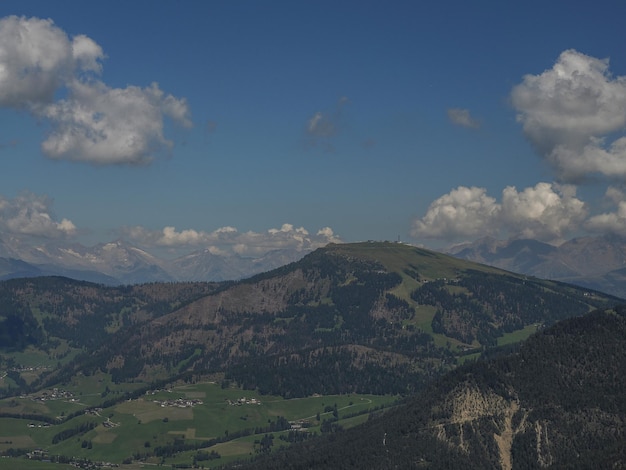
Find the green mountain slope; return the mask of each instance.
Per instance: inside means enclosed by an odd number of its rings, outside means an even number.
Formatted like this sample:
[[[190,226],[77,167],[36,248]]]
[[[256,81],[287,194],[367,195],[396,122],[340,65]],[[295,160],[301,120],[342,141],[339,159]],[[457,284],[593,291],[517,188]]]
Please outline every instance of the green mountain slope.
[[[317,250],[300,261],[237,283],[207,284],[203,283],[159,284],[113,288],[59,278],[46,278],[8,281],[0,284],[0,336],[4,351],[32,349],[47,359],[48,369],[31,386],[50,386],[79,372],[89,374],[99,371],[110,373],[115,382],[164,380],[182,374],[224,373],[226,378],[248,387],[285,396],[302,396],[314,393],[411,393],[435,376],[456,366],[458,359],[499,343],[522,339],[536,329],[617,301],[609,296],[575,287],[521,276],[403,244],[372,242],[334,245]]]
[[[626,464],[626,379],[626,307],[619,307],[563,321],[529,339],[514,354],[463,366],[436,382],[425,392],[399,407],[359,427],[280,452],[275,452],[270,459],[257,460],[250,468],[261,469],[313,469],[472,468],[515,469],[540,468],[623,468]]]
[[[616,303],[617,299],[581,288],[525,277],[410,246],[393,243],[362,243],[327,246],[288,266],[236,283],[215,285],[212,292],[203,292],[199,285],[189,284],[187,301],[152,304],[138,310],[131,321],[127,319],[127,304],[109,305],[114,291],[102,290],[102,298],[112,311],[108,315],[80,315],[67,311],[60,316],[62,327],[55,328],[45,320],[51,313],[42,314],[44,330],[68,341],[78,333],[84,351],[44,383],[51,385],[54,378],[68,377],[80,371],[88,374],[102,371],[110,374],[115,382],[162,380],[183,374],[224,373],[225,378],[249,388],[290,397],[322,393],[411,393],[439,374],[455,367],[460,359],[502,342],[517,340],[558,320],[587,313],[590,309]],[[137,302],[141,291],[139,287],[123,302]],[[92,333],[81,334],[77,324],[93,327]],[[86,341],[101,334],[96,345]],[[192,302],[191,292],[200,297]]]
[[[32,388],[51,385],[75,373],[76,357],[82,355],[87,357],[113,338],[127,334],[139,325],[169,312],[218,289],[221,285],[208,283],[149,284],[136,286],[106,287],[101,285],[59,277],[44,277],[40,278],[16,279],[0,282],[0,370],[5,370],[12,379],[0,381],[0,395],[19,393],[27,384]]]
[[[297,262],[237,283],[157,283],[133,286],[110,287],[62,278],[44,278],[13,280],[0,283],[0,391],[7,397],[0,406],[2,425],[19,427],[20,433],[5,438],[25,448],[44,447],[53,454],[104,458],[116,436],[143,436],[126,443],[115,456],[117,462],[141,455],[158,464],[157,448],[146,447],[146,438],[168,456],[168,463],[191,462],[193,455],[186,451],[222,442],[214,436],[236,437],[233,431],[249,429],[248,418],[256,423],[251,432],[271,418],[249,412],[209,429],[193,417],[206,415],[207,408],[181,412],[174,437],[168,420],[178,416],[146,399],[145,394],[176,382],[177,386],[214,382],[190,393],[215,393],[211,386],[244,395],[242,388],[257,397],[270,394],[284,398],[340,396],[352,408],[350,393],[382,395],[407,396],[423,390],[437,378],[477,355],[497,351],[496,345],[516,343],[562,319],[584,315],[595,308],[617,305],[619,299],[584,289],[522,276],[397,243],[361,243],[329,246],[316,251]],[[324,414],[312,420],[322,432],[338,429]],[[226,451],[245,455],[255,449],[253,435],[239,449]],[[32,421],[52,424],[53,429],[30,429]],[[101,421],[120,412],[124,417],[112,424]],[[83,436],[82,441],[64,437],[71,431]],[[327,402],[318,411],[334,415]],[[80,427],[93,422],[99,423],[94,430]],[[223,418],[223,402],[215,411]],[[142,418],[133,418],[134,410],[141,411]],[[1,451],[15,445],[4,442]],[[315,410],[299,416],[311,417]]]

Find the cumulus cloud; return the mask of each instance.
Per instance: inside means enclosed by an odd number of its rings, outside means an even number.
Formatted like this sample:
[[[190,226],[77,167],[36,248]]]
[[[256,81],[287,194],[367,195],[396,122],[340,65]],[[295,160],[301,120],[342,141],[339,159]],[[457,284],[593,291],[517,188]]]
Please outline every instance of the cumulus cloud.
[[[11,199],[0,196],[0,232],[11,235],[20,236],[41,237],[51,239],[71,237],[76,233],[76,227],[70,220],[66,219],[57,220],[52,211],[53,201],[46,196],[39,196],[28,192]]]
[[[455,108],[451,108],[447,110],[447,115],[450,121],[454,124],[464,127],[472,129],[476,129],[480,128],[481,124],[478,120],[471,116],[469,109]]]
[[[534,238],[548,241],[559,240],[579,227],[587,215],[587,209],[585,203],[576,197],[576,187],[569,185],[558,185],[541,182],[533,187],[526,188],[519,193],[513,185],[503,189],[499,224],[502,229],[518,238]]]
[[[609,70],[609,60],[595,58],[573,50],[565,50],[559,57],[553,67],[538,75],[526,75],[521,83],[513,88],[511,95],[512,104],[518,112],[517,119],[522,124],[525,135],[542,156],[553,166],[563,181],[576,181],[592,174],[620,178],[626,178],[626,138],[618,137],[613,143],[607,140],[609,135],[617,131],[623,132],[626,121],[626,76],[613,77]]]
[[[72,52],[72,45],[66,34],[54,25],[52,20],[28,19],[12,16],[0,19],[0,106],[20,108],[35,104],[51,102],[58,88],[73,75],[76,64]]]
[[[611,212],[602,213],[589,218],[584,227],[591,232],[616,234],[622,236],[626,236],[626,197],[622,191],[614,187],[609,187],[605,194],[605,198],[616,206],[615,210]]]
[[[573,148],[563,145],[557,146],[550,155],[551,162],[559,168],[563,179],[568,180],[576,180],[586,175],[597,174],[623,180],[626,180],[626,137],[618,138],[609,145],[605,146],[605,138],[590,137],[589,143],[579,148]]]
[[[626,200],[619,203],[615,212],[599,214],[590,218],[587,222],[585,228],[591,232],[602,233],[602,234],[609,233],[616,234],[622,236],[626,236]]]
[[[105,57],[102,49],[95,41],[84,35],[76,35],[72,41],[72,55],[76,64],[80,70],[92,72],[99,74],[102,72],[102,65],[100,61]]]
[[[481,235],[486,235],[493,231],[493,221],[497,219],[500,208],[495,199],[487,195],[485,188],[459,186],[459,187],[444,195],[431,203],[424,217],[414,221],[412,234],[417,237],[451,239]]]
[[[412,235],[418,238],[440,238],[448,240],[455,240],[486,235],[499,236],[506,235],[513,238],[535,238],[547,241],[558,241],[569,232],[578,228],[587,215],[586,205],[576,197],[576,190],[575,186],[544,183],[539,183],[533,187],[527,188],[520,192],[513,186],[506,187],[502,192],[501,202],[488,195],[485,188],[461,186],[432,202],[423,218],[414,221]]]
[[[102,71],[103,50],[96,42],[82,34],[71,38],[50,20],[10,16],[0,20],[0,106],[26,110],[38,119],[46,121],[50,126],[50,133],[42,144],[42,150],[49,158],[81,161],[100,165],[115,164],[136,164],[149,163],[154,155],[171,150],[173,143],[164,137],[164,118],[170,118],[173,122],[186,127],[192,126],[187,101],[162,92],[156,83],[144,88],[133,86],[122,88],[111,88],[97,78]],[[60,92],[67,97],[55,101],[55,95]]]
[[[201,248],[217,254],[236,253],[243,256],[261,256],[272,250],[287,249],[295,249],[300,251],[311,250],[325,245],[332,242],[340,242],[340,238],[335,235],[331,228],[327,227],[321,228],[314,236],[302,227],[297,228],[290,224],[283,224],[281,228],[273,228],[263,232],[240,232],[234,227],[222,227],[212,232],[200,231],[189,229],[178,231],[173,226],[166,227],[161,230],[150,230],[143,227],[128,227],[122,230],[122,235],[136,243],[148,247],[163,247],[176,249]]]
[[[42,109],[39,114],[47,118],[53,127],[48,137],[41,145],[45,154],[54,159],[66,159],[104,165],[109,164],[137,164],[148,163],[157,152],[171,149],[173,143],[163,137],[163,116],[168,116],[183,125],[190,125],[184,113],[186,106],[185,100],[177,100],[170,95],[165,96],[156,83],[146,88],[130,86],[124,89],[113,89],[100,82],[84,83],[76,81],[70,85],[71,94],[68,99],[61,100]]]
[[[605,199],[612,202],[613,204],[617,204],[622,201],[626,199],[622,190],[613,186],[609,186],[606,191],[605,194]]]

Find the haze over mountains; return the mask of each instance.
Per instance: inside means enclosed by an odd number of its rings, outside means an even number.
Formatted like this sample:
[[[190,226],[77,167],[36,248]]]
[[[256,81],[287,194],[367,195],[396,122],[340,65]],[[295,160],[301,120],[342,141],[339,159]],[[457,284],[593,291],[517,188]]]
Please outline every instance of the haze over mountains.
[[[57,275],[109,285],[132,284],[151,282],[210,281],[239,280],[299,260],[319,245],[271,250],[259,257],[242,256],[235,253],[217,254],[209,249],[202,249],[171,259],[161,258],[121,239],[88,247],[77,243],[56,242],[34,247],[15,240],[0,238],[0,279]],[[501,268],[518,273],[571,283],[626,298],[626,240],[614,235],[576,238],[557,246],[532,239],[499,240],[488,237],[451,247],[446,252],[456,257]]]
[[[225,255],[214,254],[208,249],[196,251],[174,259],[165,259],[157,257],[133,245],[121,240],[99,244],[89,247],[76,243],[52,243],[36,247],[20,244],[13,240],[4,241],[0,237],[0,279],[57,275],[110,285],[131,284],[150,282],[193,281],[219,281],[240,279],[284,265],[299,259],[312,250],[284,249],[270,251],[260,257],[246,257],[233,253]]]
[[[621,297],[626,299],[626,242],[623,238],[613,235],[603,235],[605,236],[576,238],[557,246],[530,239],[521,239],[505,241],[487,237],[478,240],[474,242],[455,246],[447,252],[457,257],[494,266],[511,271],[543,278],[562,281],[598,290]]]

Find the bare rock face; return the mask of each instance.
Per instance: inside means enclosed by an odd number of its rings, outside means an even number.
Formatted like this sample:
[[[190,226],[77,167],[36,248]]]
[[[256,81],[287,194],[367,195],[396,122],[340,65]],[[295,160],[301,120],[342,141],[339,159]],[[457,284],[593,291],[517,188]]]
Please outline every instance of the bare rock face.
[[[445,398],[441,411],[442,415],[441,423],[433,425],[433,432],[438,439],[467,454],[471,453],[476,444],[472,438],[466,438],[466,434],[473,436],[483,434],[487,440],[493,439],[493,444],[486,443],[487,447],[496,448],[499,455],[499,463],[502,469],[509,470],[513,468],[511,454],[511,449],[515,436],[526,428],[527,409],[520,412],[519,400],[510,398],[506,398],[489,390],[481,390],[474,385],[460,384]],[[493,427],[492,436],[485,431],[485,427]],[[516,417],[517,412],[522,413]]]

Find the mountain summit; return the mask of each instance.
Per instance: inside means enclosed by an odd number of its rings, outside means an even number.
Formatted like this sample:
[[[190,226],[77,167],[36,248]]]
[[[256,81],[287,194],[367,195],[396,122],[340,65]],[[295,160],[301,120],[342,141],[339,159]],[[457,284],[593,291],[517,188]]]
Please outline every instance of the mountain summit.
[[[198,250],[173,259],[160,258],[122,240],[86,247],[78,243],[69,244],[60,242],[34,247],[12,239],[0,239],[0,279],[57,275],[109,285],[134,284],[149,282],[182,282],[195,281],[216,282],[242,279],[277,268],[300,259],[314,249],[310,248],[272,250],[259,257],[241,256],[235,253],[221,254],[208,249]],[[626,298],[626,240],[615,236],[574,238],[557,247],[536,240],[524,239],[505,241],[487,238],[449,248],[447,252],[456,257],[527,275],[566,282]]]
[[[200,427],[191,411],[161,415],[163,426],[153,427],[146,415],[134,415],[138,408],[157,406],[145,395],[173,384],[208,383],[223,390],[302,399],[358,394],[406,396],[425,391],[434,380],[483,354],[493,354],[561,320],[585,315],[593,309],[614,307],[620,300],[592,290],[512,273],[402,243],[331,244],[307,255],[300,260],[244,280],[215,283],[175,282],[109,286],[59,277],[20,278],[0,282],[0,370],[6,371],[0,385],[6,419],[21,419],[22,431],[35,418],[58,426],[54,433],[41,434],[30,446],[43,445],[52,450],[108,458],[111,448],[124,442],[125,454],[116,454],[118,464],[130,454],[156,457],[166,448],[169,456],[212,444],[189,431],[171,432]],[[503,449],[518,449],[510,441],[523,419],[532,424],[525,435],[531,440],[534,427],[539,426],[543,459],[555,458],[558,449],[547,446],[568,439],[553,434],[552,424],[516,412],[516,392],[524,411],[532,409],[522,401],[523,387],[499,386],[499,377],[476,371],[473,389],[455,384],[434,396],[448,396],[448,401],[430,408],[431,398],[420,402],[427,414],[415,420],[418,427],[433,427],[436,436],[420,433],[418,449],[428,448],[461,463],[465,451],[487,447],[493,459],[494,433],[501,437]],[[58,416],[59,403],[48,408],[27,398],[49,396],[71,387],[76,393],[88,390],[79,402],[68,402],[65,416]],[[377,435],[379,444],[386,435],[390,452],[403,452],[402,430],[406,428],[409,436],[419,436],[404,422]],[[249,410],[223,429],[201,435],[209,439],[243,427],[255,413]],[[112,429],[110,420],[95,429],[81,426],[104,414],[123,427]],[[326,416],[314,418],[323,433],[337,428]],[[580,377],[576,375],[550,388],[552,394],[563,384],[569,393]],[[539,371],[527,368],[516,383],[533,380]],[[408,454],[430,461],[432,453]],[[117,244],[101,249],[119,253]],[[558,352],[558,346],[546,353],[550,359]],[[97,437],[101,431],[109,433],[106,441]],[[132,260],[116,258],[123,267]],[[136,434],[144,437],[137,440],[123,438]],[[145,446],[146,438],[161,445]],[[312,409],[301,416],[316,416]],[[444,448],[433,446],[441,438]],[[174,429],[168,421],[180,420]],[[282,429],[290,427],[283,418]]]
[[[207,283],[171,283],[110,287],[60,278],[15,279],[1,283],[2,295],[11,307],[4,322],[16,348],[35,347],[46,349],[48,344],[66,343],[77,358],[45,376],[45,383],[51,385],[62,376],[80,371],[88,375],[100,370],[111,374],[115,382],[161,380],[193,371],[218,371],[242,386],[288,397],[309,395],[315,393],[405,393],[419,388],[431,378],[455,366],[461,358],[502,343],[519,340],[559,320],[584,314],[592,309],[617,303],[617,299],[586,289],[522,276],[401,243],[331,244],[285,266],[238,282]]]

